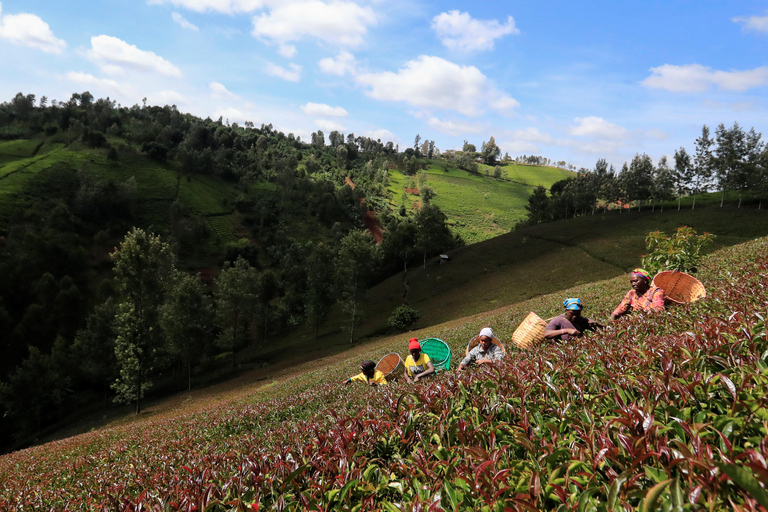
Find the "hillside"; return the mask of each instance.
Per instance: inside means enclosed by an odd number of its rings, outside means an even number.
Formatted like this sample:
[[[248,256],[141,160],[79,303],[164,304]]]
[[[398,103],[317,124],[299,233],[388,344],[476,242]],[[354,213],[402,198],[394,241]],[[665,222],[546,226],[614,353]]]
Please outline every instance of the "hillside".
[[[573,172],[551,167],[525,165],[513,163],[499,163],[500,168],[507,174],[504,178],[493,178],[493,168],[482,164],[477,174],[461,170],[448,160],[426,162],[426,185],[432,188],[436,194],[432,201],[446,214],[451,229],[460,235],[468,245],[510,232],[517,222],[525,218],[529,195],[536,186],[549,188],[553,183],[574,176]],[[390,172],[389,188],[394,204],[400,205],[405,188],[411,178],[395,170]],[[415,208],[422,200],[417,194],[407,193],[407,208]]]
[[[497,369],[475,369],[461,376],[452,372],[412,388],[397,382],[386,389],[342,388],[338,383],[365,357],[378,357],[392,350],[403,352],[405,336],[390,337],[356,349],[340,360],[312,362],[292,369],[266,386],[250,381],[239,390],[193,398],[176,411],[156,411],[109,428],[0,457],[0,505],[25,510],[51,508],[96,509],[112,507],[229,510],[238,508],[408,510],[424,507],[455,510],[550,510],[563,506],[581,510],[656,509],[659,505],[684,510],[757,510],[766,505],[765,448],[765,355],[768,343],[764,322],[756,314],[768,301],[768,240],[763,239],[719,251],[707,259],[698,274],[710,294],[705,301],[652,316],[636,315],[610,325],[606,330],[566,345],[541,345],[525,353],[513,349]],[[628,287],[625,276],[583,285],[413,334],[439,336],[453,348],[455,362],[467,339],[485,325],[492,325],[505,340],[516,326],[511,321],[532,309],[545,317],[557,312],[563,295],[582,297],[589,317],[604,318]]]
[[[575,286],[621,275],[638,265],[645,250],[645,236],[656,229],[671,233],[679,226],[688,225],[700,232],[708,231],[718,236],[708,251],[768,235],[765,210],[738,208],[727,206],[675,210],[673,209],[599,213],[551,223],[535,225],[482,242],[450,251],[450,262],[441,265],[435,258],[429,261],[425,269],[416,266],[387,279],[372,288],[362,306],[367,316],[358,329],[362,338],[386,334],[386,319],[397,306],[403,303],[407,285],[408,303],[423,315],[414,328],[421,328],[480,313]],[[340,310],[334,310],[325,328],[320,330],[320,340],[314,339],[314,331],[300,330],[284,343],[304,353],[322,355],[328,351],[345,350],[350,343],[342,330],[346,317]],[[260,356],[265,361],[276,362],[268,350]],[[522,317],[510,318],[516,324]]]

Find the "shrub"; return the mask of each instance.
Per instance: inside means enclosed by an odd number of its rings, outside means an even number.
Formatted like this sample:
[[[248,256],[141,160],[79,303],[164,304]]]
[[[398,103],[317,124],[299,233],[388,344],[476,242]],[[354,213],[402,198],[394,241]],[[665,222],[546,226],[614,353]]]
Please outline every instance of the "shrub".
[[[715,235],[706,232],[699,236],[694,229],[686,226],[678,227],[676,234],[666,237],[662,231],[651,231],[646,238],[646,246],[649,252],[642,258],[642,266],[653,275],[662,270],[672,270],[684,272],[695,272],[702,258],[701,248],[714,240]]]
[[[411,326],[417,322],[420,317],[420,315],[416,309],[404,304],[394,310],[387,322],[389,326],[400,331],[406,331]]]

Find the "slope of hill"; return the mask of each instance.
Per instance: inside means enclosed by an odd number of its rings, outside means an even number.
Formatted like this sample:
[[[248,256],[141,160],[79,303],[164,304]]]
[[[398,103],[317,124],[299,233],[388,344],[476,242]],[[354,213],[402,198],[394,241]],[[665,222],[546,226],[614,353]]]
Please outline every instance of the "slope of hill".
[[[582,284],[615,277],[640,264],[648,232],[659,229],[671,234],[678,226],[688,225],[701,232],[707,231],[716,234],[717,238],[707,251],[768,235],[768,211],[725,206],[679,210],[674,209],[638,211],[589,215],[568,220],[532,226],[450,252],[450,261],[442,265],[437,259],[429,260],[425,269],[419,266],[385,280],[369,290],[367,303],[361,305],[367,315],[359,328],[360,337],[380,336],[386,332],[386,319],[396,307],[406,301],[422,315],[415,328],[420,328],[495,309],[505,304],[515,303]],[[321,355],[328,350],[342,350],[349,345],[347,336],[341,333],[347,318],[340,309],[333,312],[319,339],[315,339],[313,330],[301,329],[282,343],[295,349]],[[274,362],[274,355],[267,349],[260,357]],[[511,321],[519,322],[523,317],[514,317]]]
[[[517,222],[526,217],[525,205],[532,190],[539,185],[548,188],[557,181],[573,176],[573,172],[551,167],[526,165],[511,163],[500,163],[500,167],[508,174],[504,179],[493,178],[493,167],[482,165],[477,175],[457,168],[447,160],[426,161],[426,184],[437,193],[432,201],[447,215],[452,230],[463,238],[467,244],[473,244],[509,232]],[[401,204],[402,196],[410,178],[393,169],[390,173],[389,188],[396,204]],[[420,198],[412,193],[406,193],[408,203],[405,207],[412,208],[420,203]]]
[[[762,318],[754,314],[768,303],[768,240],[763,239],[718,252],[706,260],[699,273],[709,292],[708,300],[655,315],[635,315],[615,323],[602,332],[566,345],[541,345],[525,353],[510,348],[508,359],[496,368],[479,368],[462,375],[448,373],[415,388],[398,382],[385,389],[338,386],[362,358],[404,350],[404,336],[385,339],[330,365],[307,364],[268,386],[246,384],[240,392],[208,398],[201,403],[4,456],[0,458],[0,506],[25,510],[49,508],[94,509],[105,507],[227,510],[244,509],[324,509],[397,510],[421,508],[483,510],[508,509],[655,510],[663,504],[682,510],[757,510],[766,505],[765,440],[766,353],[768,338]],[[558,310],[560,292],[444,325],[429,332],[447,341],[457,355],[480,326],[493,325],[505,340],[514,328],[507,320],[533,308],[544,317]],[[626,288],[625,277],[570,288],[563,293],[586,300],[590,316],[605,317]]]

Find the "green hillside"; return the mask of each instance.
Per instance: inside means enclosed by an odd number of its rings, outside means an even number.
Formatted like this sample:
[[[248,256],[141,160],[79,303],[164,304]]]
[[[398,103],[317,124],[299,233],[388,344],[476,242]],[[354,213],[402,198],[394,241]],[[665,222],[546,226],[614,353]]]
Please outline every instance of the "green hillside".
[[[411,267],[405,277],[409,304],[422,314],[416,327],[420,328],[487,311],[575,286],[622,275],[638,265],[645,250],[645,238],[649,231],[661,230],[671,234],[678,226],[690,226],[700,232],[708,231],[718,236],[708,251],[768,235],[768,212],[764,210],[740,208],[726,205],[723,209],[715,206],[703,208],[678,210],[674,209],[599,213],[551,223],[535,225],[482,242],[450,251],[448,263],[440,264],[437,258],[428,261],[425,270],[421,266]],[[400,273],[378,284],[369,291],[367,302],[362,305],[366,317],[359,329],[361,337],[376,336],[386,333],[386,319],[405,299],[404,275]],[[315,340],[313,329],[300,330],[287,341],[290,345],[321,354],[330,347],[340,350],[348,345],[348,338],[342,331],[346,317],[341,310],[335,310],[325,328],[320,331],[321,341]],[[274,355],[267,353],[266,357],[271,361]]]
[[[237,385],[191,394],[171,407],[156,407],[147,414],[93,432],[0,457],[0,507],[24,510],[57,508],[92,509],[121,504],[134,508],[232,510],[314,509],[333,510],[413,510],[430,506],[444,510],[674,510],[760,510],[766,499],[762,446],[766,437],[765,408],[768,337],[761,317],[755,315],[768,301],[768,240],[762,239],[716,253],[704,262],[698,275],[709,291],[707,300],[654,315],[635,315],[610,325],[606,330],[563,345],[543,344],[525,352],[508,345],[508,358],[495,368],[474,368],[464,374],[450,372],[416,387],[397,382],[383,389],[338,385],[363,359],[405,349],[406,337],[438,336],[451,346],[456,362],[468,338],[483,326],[492,325],[503,340],[507,340],[520,317],[532,309],[546,317],[557,312],[563,295],[582,297],[590,317],[604,318],[627,288],[626,276],[590,283],[406,335],[388,337],[334,359],[314,361],[275,375],[256,372]]]
[[[507,173],[507,178],[499,179],[493,177],[493,167],[480,164],[479,175],[459,169],[446,160],[424,161],[427,165],[426,173],[427,177],[426,185],[433,188],[436,194],[432,201],[447,215],[452,230],[460,235],[467,244],[476,243],[509,232],[517,222],[526,217],[525,205],[532,190],[539,185],[548,188],[555,182],[573,176],[573,172],[551,167],[523,165],[512,163],[501,163],[500,167]],[[393,169],[390,173],[389,189],[396,204],[401,204],[403,192],[410,178]],[[420,204],[419,195],[407,194],[408,209]]]

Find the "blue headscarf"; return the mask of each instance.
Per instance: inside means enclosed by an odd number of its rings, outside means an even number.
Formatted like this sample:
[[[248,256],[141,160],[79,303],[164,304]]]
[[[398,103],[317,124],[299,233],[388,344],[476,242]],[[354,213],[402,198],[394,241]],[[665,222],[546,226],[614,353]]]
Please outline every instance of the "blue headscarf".
[[[564,302],[564,306],[566,310],[577,310],[579,311],[583,309],[582,301],[578,298],[567,298]]]

